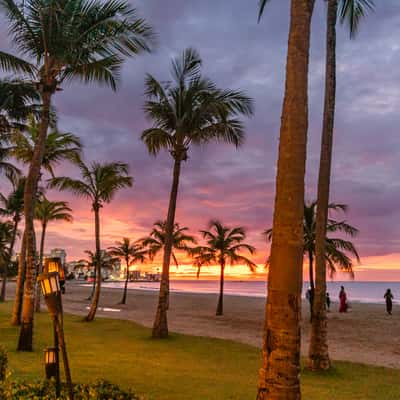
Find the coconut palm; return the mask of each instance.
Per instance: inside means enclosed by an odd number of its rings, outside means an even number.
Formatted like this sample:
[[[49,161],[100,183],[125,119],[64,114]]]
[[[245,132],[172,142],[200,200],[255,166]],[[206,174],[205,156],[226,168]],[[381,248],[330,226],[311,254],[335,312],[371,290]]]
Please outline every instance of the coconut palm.
[[[111,256],[125,259],[126,267],[126,275],[123,296],[120,304],[126,304],[127,292],[127,287],[129,279],[129,267],[134,264],[138,262],[144,263],[147,252],[140,243],[136,242],[132,242],[129,238],[124,237],[122,241],[115,241],[116,246],[109,247],[108,252]]]
[[[0,51],[0,67],[7,72],[25,73],[35,83],[40,95],[42,107],[39,133],[30,164],[25,187],[24,209],[27,252],[26,257],[27,264],[21,332],[18,349],[32,351],[33,321],[33,304],[35,280],[35,273],[34,208],[34,202],[50,119],[52,99],[56,91],[61,89],[61,85],[67,81],[80,80],[86,83],[94,82],[109,86],[115,90],[119,79],[119,74],[125,56],[133,56],[143,51],[148,51],[153,34],[151,29],[143,19],[137,17],[136,11],[126,1],[76,0],[26,0],[22,3],[14,0],[0,0],[0,11],[4,13],[9,28],[9,34],[15,50],[28,59],[26,60]]]
[[[53,130],[47,134],[41,168],[47,171],[53,177],[55,177],[54,171],[54,167],[63,161],[68,161],[74,163],[80,159],[82,147],[80,138],[71,133],[62,133],[57,130]],[[28,165],[33,156],[35,145],[38,140],[40,128],[39,124],[32,115],[28,117],[28,122],[25,129],[15,131],[11,138],[13,145],[11,153],[17,160]]]
[[[206,242],[206,246],[200,246],[193,250],[195,264],[199,266],[206,265],[214,265],[216,264],[220,266],[220,288],[218,302],[216,312],[217,316],[223,315],[223,300],[224,278],[224,273],[226,265],[244,264],[253,272],[255,272],[257,265],[249,259],[242,255],[241,252],[246,251],[253,255],[255,251],[254,247],[243,242],[246,238],[246,233],[244,227],[237,227],[231,228],[223,225],[220,221],[212,220],[209,224],[210,230],[202,230],[200,231]]]
[[[159,221],[161,220],[155,222],[152,230],[148,236],[141,239],[140,240],[141,245],[146,248],[151,261],[164,250],[166,241],[166,221]],[[186,232],[190,229],[187,227],[180,227],[179,223],[174,223],[172,245],[171,256],[177,268],[180,267],[175,252],[176,250],[184,252],[189,255],[191,254],[191,244],[196,244],[196,239]]]
[[[75,135],[71,133],[62,133],[56,130],[52,130],[47,136],[45,142],[45,148],[42,161],[41,170],[46,169],[54,178],[54,168],[60,163],[64,161],[75,163],[80,160],[82,145],[80,139]],[[10,154],[15,157],[18,161],[29,165],[31,159],[32,159],[35,145],[38,139],[39,127],[34,114],[27,115],[25,124],[10,135]],[[18,285],[23,285],[23,277],[25,273],[25,262],[21,256],[18,268],[19,271],[17,281],[12,324],[18,325],[21,317],[18,313],[21,313],[20,298],[19,294],[23,289]],[[37,291],[37,300],[41,293]],[[51,118],[55,118],[54,112]],[[42,177],[42,171],[38,176]],[[40,197],[40,193],[37,193],[37,197]],[[22,248],[21,254],[25,253]]]
[[[7,197],[1,194],[0,195],[0,204],[3,206],[0,209],[0,215],[11,218],[13,223],[13,227],[11,239],[9,244],[8,255],[5,261],[3,279],[0,296],[0,301],[3,302],[5,301],[7,274],[7,269],[12,257],[13,252],[18,230],[18,226],[22,216],[23,210],[23,197],[25,181],[25,177],[20,177],[11,181],[13,188]],[[22,289],[22,285],[17,283],[17,288]],[[17,294],[19,299],[21,296],[21,290]]]
[[[366,13],[374,8],[374,0],[329,0],[327,10],[326,59],[325,96],[321,148],[318,184],[316,227],[316,287],[309,352],[309,365],[312,370],[325,370],[330,368],[327,334],[326,298],[326,270],[324,253],[327,246],[326,241],[326,232],[329,208],[329,202],[331,167],[333,143],[333,138],[336,91],[336,24],[338,16],[341,22],[348,24],[350,37],[354,37],[359,27],[359,23]]]
[[[289,37],[287,55],[285,91],[281,119],[280,139],[273,224],[274,235],[272,239],[265,321],[263,337],[263,363],[260,372],[257,400],[278,399],[301,399],[300,382],[300,334],[303,240],[302,224],[304,207],[304,184],[308,121],[308,92],[307,94],[311,19],[314,7],[314,0],[291,0]],[[260,0],[260,14],[261,15],[267,0]]]
[[[96,289],[90,309],[85,321],[92,321],[96,313],[100,296],[101,281],[100,244],[100,209],[106,204],[111,202],[116,194],[120,189],[132,186],[133,179],[128,174],[128,164],[117,162],[102,163],[92,162],[89,166],[81,161],[78,164],[81,175],[81,180],[64,177],[53,178],[49,183],[49,187],[61,190],[68,190],[79,197],[84,198],[90,201],[95,218],[95,243],[97,263],[96,268]]]
[[[55,221],[63,221],[72,222],[72,216],[71,214],[72,210],[65,201],[49,201],[43,194],[38,202],[36,202],[35,209],[35,219],[39,221],[42,229],[41,234],[40,246],[39,259],[39,264],[38,273],[41,273],[43,269],[43,259],[45,240],[46,234],[46,230],[49,223]],[[38,287],[36,294],[36,302],[35,307],[36,311],[40,311],[40,287]]]
[[[141,138],[146,145],[150,154],[155,156],[163,149],[167,150],[173,158],[173,176],[166,222],[166,236],[158,306],[153,328],[153,338],[163,338],[168,336],[167,312],[169,292],[168,288],[170,263],[173,241],[173,231],[181,166],[182,162],[188,160],[188,151],[192,145],[201,145],[212,141],[229,143],[239,147],[244,141],[244,129],[242,123],[238,117],[242,115],[251,116],[253,107],[251,99],[239,91],[221,90],[211,81],[201,75],[201,61],[198,52],[190,48],[185,50],[181,56],[172,61],[172,82],[159,82],[151,75],[147,75],[145,83],[147,99],[144,108],[146,116],[153,122],[153,126],[142,133]]]
[[[337,266],[341,271],[349,272],[353,277],[353,262],[351,257],[354,257],[358,262],[360,261],[358,253],[353,243],[338,237],[331,237],[331,233],[339,233],[348,235],[354,238],[358,233],[358,229],[349,224],[345,221],[339,221],[329,218],[327,221],[326,231],[327,235],[325,239],[325,265],[331,277],[335,274]],[[313,301],[315,293],[314,275],[316,248],[316,227],[317,201],[304,204],[303,233],[303,240],[304,246],[303,255],[308,259],[309,267],[309,280],[311,292],[310,313],[312,318],[313,312]],[[330,212],[335,212],[339,211],[346,212],[348,207],[344,204],[330,203],[329,208]],[[272,238],[272,229],[267,229],[264,234],[269,242]]]

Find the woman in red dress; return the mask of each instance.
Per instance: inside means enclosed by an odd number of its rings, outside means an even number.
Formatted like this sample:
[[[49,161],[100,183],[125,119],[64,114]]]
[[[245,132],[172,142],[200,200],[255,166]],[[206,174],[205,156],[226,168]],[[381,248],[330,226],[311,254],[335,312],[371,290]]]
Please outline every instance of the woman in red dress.
[[[339,295],[339,299],[340,303],[339,308],[339,312],[347,312],[347,307],[348,309],[347,302],[347,296],[346,294],[343,286],[341,286],[341,289]]]

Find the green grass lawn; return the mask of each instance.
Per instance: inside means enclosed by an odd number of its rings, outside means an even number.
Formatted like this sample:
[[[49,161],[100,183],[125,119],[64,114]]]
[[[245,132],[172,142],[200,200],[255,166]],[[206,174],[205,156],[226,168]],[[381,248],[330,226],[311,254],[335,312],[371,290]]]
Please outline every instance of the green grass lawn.
[[[260,351],[254,347],[223,340],[174,334],[167,340],[158,341],[150,339],[150,330],[128,321],[124,321],[98,318],[93,323],[82,323],[80,317],[66,315],[65,320],[65,332],[73,380],[84,382],[104,378],[125,388],[129,387],[147,399],[168,400],[220,400],[237,399],[243,400],[255,398],[258,370],[260,363]],[[336,362],[331,372],[316,375],[303,370],[302,379],[304,400],[400,400],[400,370],[373,367],[345,362]],[[44,374],[43,359],[43,348],[52,345],[52,331],[48,314],[44,312],[38,315],[35,321],[35,351],[31,353],[19,353],[15,351],[19,328],[10,326],[11,303],[0,304],[0,343],[9,351],[10,367],[16,377],[32,380],[42,378]]]

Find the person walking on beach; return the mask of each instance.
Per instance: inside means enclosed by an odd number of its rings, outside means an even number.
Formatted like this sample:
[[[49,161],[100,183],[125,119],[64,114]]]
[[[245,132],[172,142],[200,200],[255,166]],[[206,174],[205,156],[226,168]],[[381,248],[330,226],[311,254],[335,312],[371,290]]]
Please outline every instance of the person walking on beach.
[[[329,293],[327,291],[326,294],[326,301],[327,311],[329,312],[330,310],[330,306],[331,302]]]
[[[340,303],[339,308],[339,312],[347,312],[348,305],[347,304],[347,296],[343,286],[341,286],[341,289],[339,295],[339,299]]]
[[[386,310],[388,314],[388,315],[392,315],[392,305],[393,295],[390,288],[388,288],[384,296],[386,303]]]

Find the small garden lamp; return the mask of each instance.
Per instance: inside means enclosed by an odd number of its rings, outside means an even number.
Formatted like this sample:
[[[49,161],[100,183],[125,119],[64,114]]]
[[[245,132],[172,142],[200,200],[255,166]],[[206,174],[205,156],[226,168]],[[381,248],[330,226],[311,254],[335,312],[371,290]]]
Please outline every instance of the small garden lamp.
[[[62,313],[61,292],[58,272],[52,272],[48,273],[44,273],[39,275],[37,279],[41,287],[41,290],[46,302],[50,315],[54,318]]]
[[[58,365],[57,360],[58,356],[57,351],[58,353],[58,349],[54,347],[48,347],[44,350],[45,362],[45,367],[46,377],[47,379],[56,378],[57,376],[57,371]]]

